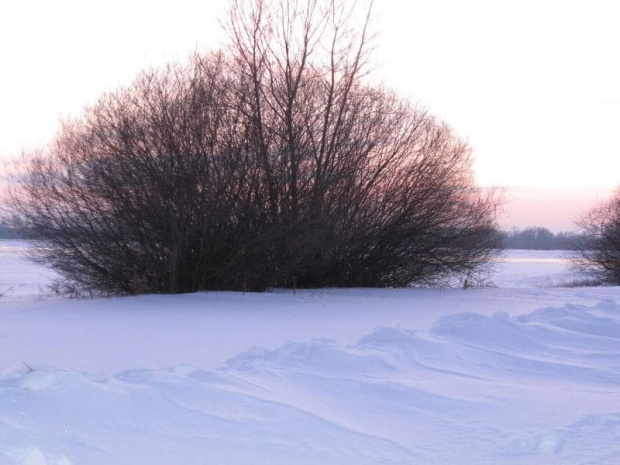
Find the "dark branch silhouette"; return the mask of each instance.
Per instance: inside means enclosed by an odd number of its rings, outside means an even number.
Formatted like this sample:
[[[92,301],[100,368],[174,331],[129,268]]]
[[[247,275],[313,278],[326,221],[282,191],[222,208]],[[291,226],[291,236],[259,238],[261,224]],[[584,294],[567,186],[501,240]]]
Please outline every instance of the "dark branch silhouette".
[[[22,166],[19,187],[12,192],[12,208],[24,218],[31,232],[47,244],[38,257],[78,286],[112,292],[185,292],[208,289],[261,290],[271,287],[367,286],[381,287],[433,282],[453,274],[468,274],[484,266],[499,244],[494,225],[498,196],[475,187],[471,170],[471,148],[444,123],[385,88],[368,83],[370,40],[368,29],[370,10],[359,28],[354,28],[355,13],[344,1],[232,1],[228,25],[230,45],[221,53],[194,56],[188,66],[174,65],[141,73],[131,86],[106,95],[77,118],[66,121],[56,139],[44,153],[29,158]]]
[[[587,213],[579,220],[578,224],[581,228],[583,237],[579,244],[578,251],[578,258],[575,263],[577,269],[594,275],[603,282],[610,284],[620,284],[620,190],[610,199]]]

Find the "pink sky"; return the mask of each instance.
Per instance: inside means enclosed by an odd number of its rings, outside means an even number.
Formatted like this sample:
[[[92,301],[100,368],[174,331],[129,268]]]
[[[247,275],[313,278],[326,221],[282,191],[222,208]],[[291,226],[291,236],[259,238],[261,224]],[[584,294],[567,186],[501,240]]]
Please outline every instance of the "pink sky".
[[[376,12],[372,27],[378,34],[376,45],[376,76],[389,86],[425,105],[453,126],[474,147],[476,179],[484,186],[506,186],[509,190],[503,225],[541,225],[556,230],[569,228],[576,217],[620,182],[620,61],[617,54],[620,49],[620,0],[383,0],[375,2]],[[2,0],[0,6],[0,161],[11,159],[23,149],[35,147],[52,138],[60,117],[75,114],[105,91],[129,82],[139,69],[186,57],[192,51],[218,47],[224,36],[216,18],[223,13],[228,0],[109,0],[103,3],[89,0]]]
[[[511,188],[506,190],[504,212],[500,220],[501,226],[506,229],[514,227],[543,226],[555,232],[577,230],[575,223],[579,216],[608,197],[614,190],[610,188],[588,189],[559,189]]]

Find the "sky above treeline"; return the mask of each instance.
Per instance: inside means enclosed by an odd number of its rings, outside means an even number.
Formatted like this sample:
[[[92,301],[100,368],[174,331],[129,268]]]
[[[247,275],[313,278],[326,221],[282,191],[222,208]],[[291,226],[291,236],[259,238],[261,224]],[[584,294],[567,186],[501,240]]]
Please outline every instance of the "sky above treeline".
[[[455,128],[474,147],[476,180],[483,186],[505,186],[507,201],[502,221],[503,226],[542,225],[556,231],[571,228],[579,213],[606,197],[620,181],[620,55],[620,0],[375,0],[372,28],[376,33],[375,76],[403,95],[420,102]],[[78,114],[84,106],[95,101],[101,93],[129,83],[140,69],[186,58],[190,52],[217,48],[226,38],[217,19],[224,17],[227,0],[124,1],[64,0],[3,0],[0,4],[0,160],[6,161],[49,140],[58,128],[59,118]]]

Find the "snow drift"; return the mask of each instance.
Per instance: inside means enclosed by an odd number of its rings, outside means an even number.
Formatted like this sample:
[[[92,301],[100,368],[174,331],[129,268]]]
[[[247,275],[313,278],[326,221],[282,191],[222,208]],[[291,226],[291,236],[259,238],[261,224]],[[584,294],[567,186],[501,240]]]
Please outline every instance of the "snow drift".
[[[427,331],[409,331],[396,326],[378,328],[348,347],[329,340],[287,343],[275,349],[256,348],[240,353],[216,371],[185,365],[163,368],[137,368],[114,373],[80,372],[50,367],[21,367],[0,377],[0,463],[8,465],[166,465],[190,463],[213,464],[494,464],[578,464],[617,465],[620,461],[620,305],[609,299],[594,306],[571,305],[543,309],[524,315],[462,313],[441,318]]]

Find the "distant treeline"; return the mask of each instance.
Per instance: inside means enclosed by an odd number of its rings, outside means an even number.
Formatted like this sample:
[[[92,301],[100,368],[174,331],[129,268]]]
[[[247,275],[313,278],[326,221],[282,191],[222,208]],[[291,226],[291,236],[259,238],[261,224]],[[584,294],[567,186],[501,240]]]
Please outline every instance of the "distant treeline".
[[[509,231],[501,231],[500,233],[504,247],[507,249],[548,250],[573,250],[577,249],[579,245],[584,243],[584,239],[582,235],[572,232],[562,232],[555,234],[546,228],[540,227],[530,227],[525,229],[513,229]]]
[[[10,220],[0,218],[0,239],[27,239],[27,234],[24,229],[20,226],[20,222],[14,219]]]

